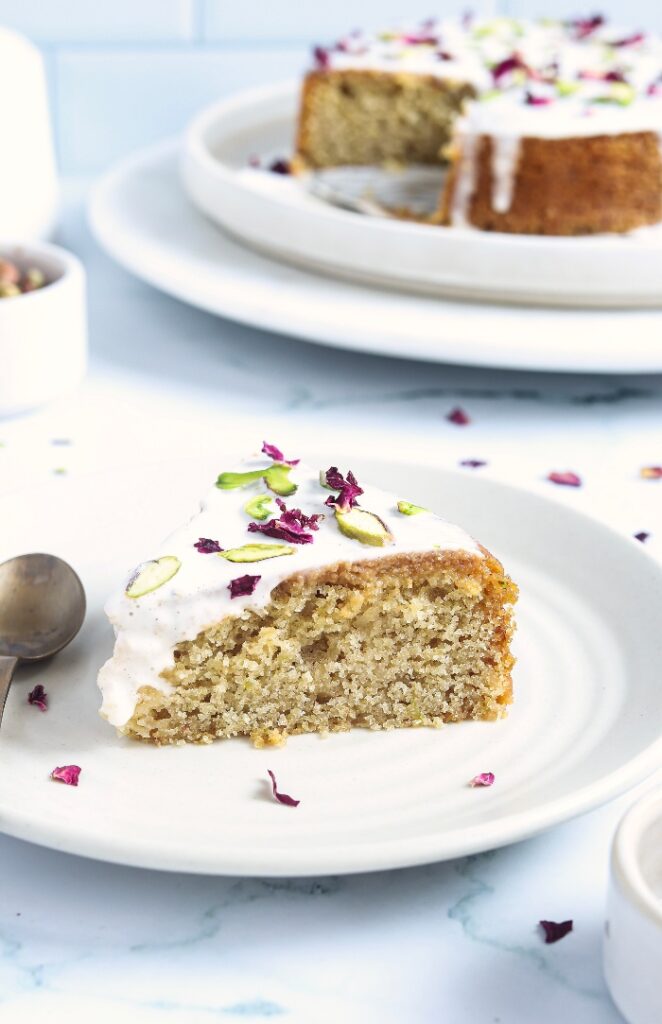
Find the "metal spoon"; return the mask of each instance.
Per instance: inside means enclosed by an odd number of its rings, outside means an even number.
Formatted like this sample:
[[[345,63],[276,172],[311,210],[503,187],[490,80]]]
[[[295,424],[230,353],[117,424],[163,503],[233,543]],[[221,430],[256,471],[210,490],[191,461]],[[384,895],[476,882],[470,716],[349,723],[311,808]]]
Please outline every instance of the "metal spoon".
[[[0,564],[0,724],[14,672],[19,663],[38,661],[56,654],[73,640],[83,624],[86,605],[84,589],[74,570],[64,560],[52,555],[37,553],[19,556]]]

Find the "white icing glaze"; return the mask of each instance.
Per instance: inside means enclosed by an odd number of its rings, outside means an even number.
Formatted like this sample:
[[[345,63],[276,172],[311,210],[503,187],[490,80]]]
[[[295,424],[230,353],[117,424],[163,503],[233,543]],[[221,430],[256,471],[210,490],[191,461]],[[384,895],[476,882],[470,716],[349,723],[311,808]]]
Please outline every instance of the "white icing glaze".
[[[195,517],[172,534],[153,554],[154,558],[172,554],[181,560],[181,568],[168,582],[140,599],[127,598],[124,587],[110,598],[105,609],[117,633],[114,654],[98,674],[103,697],[101,714],[117,727],[126,724],[135,709],[138,689],[147,684],[167,693],[171,686],[160,675],[174,664],[173,652],[178,643],[195,638],[205,628],[226,617],[267,605],[272,589],[294,572],[315,569],[340,562],[371,560],[396,553],[428,551],[434,549],[466,551],[482,558],[481,550],[464,531],[429,512],[408,516],[398,513],[395,495],[363,484],[365,492],[358,500],[361,507],[378,515],[392,532],[395,543],[382,547],[369,546],[342,535],[338,528],[332,510],[323,505],[330,492],[319,484],[319,473],[301,465],[293,468],[290,478],[299,485],[296,494],[284,499],[288,508],[300,508],[307,514],[326,513],[310,544],[294,545],[295,554],[252,563],[232,563],[216,554],[200,554],[193,545],[201,536],[217,540],[225,550],[256,542],[282,544],[286,541],[247,531],[251,518],[243,509],[248,500],[264,493],[273,496],[273,516],[279,516],[275,498],[261,480],[241,489],[223,490],[213,487]],[[262,577],[252,595],[231,599],[229,581],[247,574]],[[270,461],[263,457],[243,463],[238,472],[268,466]]]
[[[456,167],[456,180],[452,195],[450,217],[452,226],[463,227],[468,226],[468,216],[471,199],[475,190],[478,149],[480,138],[473,133],[462,137],[460,141],[460,157]]]
[[[353,34],[324,53],[331,69],[360,69],[427,74],[444,80],[469,83],[479,93],[476,99],[467,103],[460,130],[465,134],[475,133],[512,139],[516,137],[555,138],[607,135],[647,131],[662,132],[662,39],[649,33],[632,45],[613,46],[636,35],[618,26],[602,25],[580,38],[576,24],[554,20],[527,21],[505,18],[475,20],[468,26],[449,20],[427,22],[423,26],[378,34]],[[526,69],[516,68],[495,77],[494,68],[515,55]]]
[[[505,213],[510,209],[512,201],[521,143],[521,139],[517,136],[497,136],[492,139],[491,169],[492,181],[492,207],[496,212]]]

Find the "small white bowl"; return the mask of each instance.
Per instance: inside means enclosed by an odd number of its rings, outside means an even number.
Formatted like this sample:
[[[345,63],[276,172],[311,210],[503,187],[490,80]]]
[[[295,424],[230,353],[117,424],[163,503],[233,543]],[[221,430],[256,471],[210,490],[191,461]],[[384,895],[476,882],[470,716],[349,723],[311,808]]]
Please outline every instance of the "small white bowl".
[[[0,416],[9,416],[38,407],[73,390],[84,376],[86,365],[87,335],[84,268],[77,258],[62,248],[42,242],[18,243],[0,243],[0,258],[16,263],[23,271],[33,266],[43,271],[49,283],[37,290],[6,298],[0,298]]]
[[[612,849],[608,912],[604,948],[604,964],[606,980],[614,1001],[629,1024],[662,1024],[662,788],[658,788],[638,801],[623,818],[615,836]]]

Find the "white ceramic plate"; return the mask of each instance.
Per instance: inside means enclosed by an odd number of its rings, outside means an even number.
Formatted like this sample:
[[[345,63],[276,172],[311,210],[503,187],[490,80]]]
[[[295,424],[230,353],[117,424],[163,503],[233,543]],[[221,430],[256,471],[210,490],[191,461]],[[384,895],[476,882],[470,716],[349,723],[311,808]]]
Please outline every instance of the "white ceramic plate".
[[[102,246],[126,268],[156,287],[202,309],[248,324],[311,341],[385,355],[473,365],[540,370],[615,373],[662,372],[662,312],[650,310],[589,310],[521,308],[436,299],[360,286],[302,271],[262,256],[231,239],[191,206],[180,185],[177,164],[179,144],[169,142],[144,151],[120,164],[97,184],[91,195],[89,212],[92,229]]]
[[[441,228],[400,220],[360,215],[334,207],[310,194],[303,179],[272,174],[249,167],[250,156],[276,152],[287,157],[292,151],[300,89],[296,83],[264,88],[222,100],[196,116],[185,137],[182,162],[183,182],[192,201],[210,218],[237,237],[260,250],[305,267],[385,287],[397,287],[438,296],[579,306],[662,306],[662,227],[647,228],[625,236],[606,235],[569,238],[488,233],[464,228]]]
[[[428,862],[492,848],[528,836],[605,801],[640,780],[660,764],[662,707],[659,667],[662,660],[662,571],[636,542],[553,502],[500,484],[423,467],[351,458],[359,477],[385,480],[398,492],[464,524],[500,556],[521,586],[514,704],[506,721],[384,733],[358,731],[329,737],[293,737],[282,750],[257,751],[242,739],[195,747],[156,748],[119,738],[97,715],[96,671],[111,651],[112,635],[101,608],[107,593],[162,535],[185,518],[225,460],[212,464],[166,464],[85,478],[56,480],[51,486],[6,495],[0,499],[1,559],[28,550],[50,550],[70,560],[81,575],[89,597],[89,616],[77,642],[49,665],[20,673],[11,691],[0,738],[0,828],[7,833],[67,851],[141,866],[188,871],[272,876],[366,871]],[[282,789],[302,800],[296,810],[273,802],[267,784],[266,769],[274,769]],[[71,763],[83,767],[76,790],[48,780],[53,766]],[[52,706],[45,715],[26,703],[26,692],[37,680],[47,688]],[[476,773],[490,770],[497,775],[492,789],[471,789],[467,783]]]

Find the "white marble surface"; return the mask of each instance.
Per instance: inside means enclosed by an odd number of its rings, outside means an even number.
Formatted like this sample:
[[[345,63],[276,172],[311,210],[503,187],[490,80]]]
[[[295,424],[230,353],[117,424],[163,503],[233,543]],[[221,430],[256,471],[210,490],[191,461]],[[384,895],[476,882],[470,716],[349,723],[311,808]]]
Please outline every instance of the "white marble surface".
[[[285,881],[236,880],[160,874],[89,862],[0,836],[0,1022],[157,1021],[164,1024],[278,1018],[303,1024],[334,1022],[440,1024],[615,1024],[622,1020],[607,996],[600,968],[608,846],[617,820],[634,797],[632,793],[609,806],[514,847],[452,863],[377,875]],[[450,467],[469,457],[489,460],[480,472],[538,489],[607,519],[625,532],[651,531],[647,546],[654,557],[662,557],[662,481],[641,481],[639,467],[662,462],[662,378],[567,377],[469,370],[363,357],[255,332],[192,310],[140,284],[110,263],[95,247],[84,226],[80,186],[70,184],[60,240],[83,256],[89,270],[92,358],[89,379],[72,398],[30,417],[0,423],[0,489],[33,484],[57,474],[64,488],[72,474],[206,450],[240,434],[284,444],[316,435],[347,445],[397,449]],[[575,931],[558,945],[546,947],[535,929],[539,918],[575,919]],[[550,469],[581,473],[582,489],[556,488],[544,479]],[[457,428],[444,417],[458,403],[470,413],[472,424]]]

